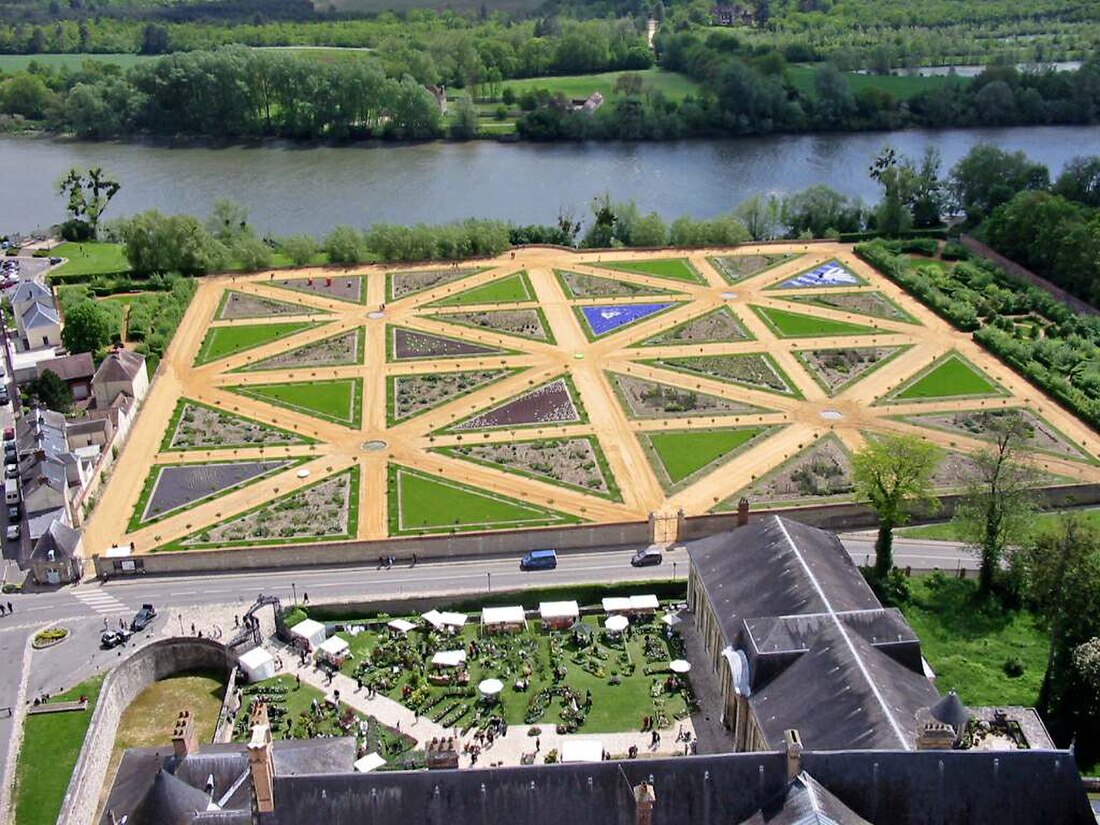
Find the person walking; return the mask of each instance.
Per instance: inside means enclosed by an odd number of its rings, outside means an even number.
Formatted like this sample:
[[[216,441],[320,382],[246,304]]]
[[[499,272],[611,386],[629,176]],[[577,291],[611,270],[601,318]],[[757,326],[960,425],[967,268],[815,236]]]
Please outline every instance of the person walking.
[[[307,605],[309,604],[309,597],[307,592],[303,592],[303,603]]]

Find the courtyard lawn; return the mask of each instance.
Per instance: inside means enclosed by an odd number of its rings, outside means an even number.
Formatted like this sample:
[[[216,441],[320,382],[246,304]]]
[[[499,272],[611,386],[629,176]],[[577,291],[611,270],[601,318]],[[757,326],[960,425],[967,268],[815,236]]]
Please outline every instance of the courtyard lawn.
[[[751,305],[752,310],[779,336],[785,338],[814,337],[875,334],[876,330],[867,326],[797,313],[775,308]]]
[[[618,262],[599,264],[602,268],[692,283],[705,284],[707,280],[684,258]]]
[[[672,484],[679,482],[731,452],[741,447],[768,428],[762,427],[748,427],[735,429],[713,430],[708,429],[645,433],[644,437],[652,447]]]
[[[518,96],[530,90],[546,89],[553,94],[561,93],[568,98],[586,98],[598,90],[607,101],[618,96],[613,89],[617,81],[623,74],[637,74],[643,79],[643,88],[647,91],[651,89],[659,91],[671,100],[681,100],[689,95],[699,96],[700,87],[696,82],[684,75],[655,68],[634,72],[611,72],[594,74],[556,77],[540,77],[506,81],[503,87],[512,89]]]
[[[1045,669],[1047,656],[1047,639],[1029,612],[1004,610],[994,602],[992,606],[980,607],[974,602],[978,581],[933,574],[914,578],[912,601],[899,606],[921,641],[924,655],[937,675],[936,686],[942,693],[954,688],[967,706],[1035,705]],[[1012,678],[1005,673],[1004,665],[1010,659],[1018,659],[1024,668],[1022,676]]]
[[[258,324],[216,327],[209,328],[195,359],[195,365],[198,366],[249,350],[286,337],[316,326],[314,323],[300,322],[301,323]]]
[[[489,304],[525,302],[535,300],[535,294],[525,273],[519,272],[505,278],[482,285],[456,294],[432,303],[427,306],[463,306]]]
[[[954,521],[904,528],[897,532],[897,536],[906,538],[951,541],[961,541],[958,526]],[[1030,522],[1032,536],[1057,530],[1060,518],[1059,513],[1041,513],[1034,516]],[[1100,530],[1100,508],[1072,511],[1088,525]]]
[[[112,274],[130,271],[130,264],[125,255],[124,244],[91,242],[77,243],[65,242],[52,249],[49,253],[51,257],[60,257],[68,259],[65,263],[52,270],[50,274],[63,275],[92,275],[108,273]],[[7,56],[0,56],[1,61]]]
[[[24,737],[16,770],[16,785],[14,793],[14,821],[22,825],[53,825],[56,821],[91,720],[102,684],[103,673],[80,684],[62,695],[53,697],[51,701],[76,701],[82,694],[90,698],[87,711],[65,712],[27,716],[24,725]]]
[[[624,645],[603,631],[604,614],[582,617],[590,633],[583,635],[542,629],[537,618],[528,618],[528,629],[513,633],[479,635],[478,615],[474,613],[457,637],[421,628],[401,637],[380,628],[345,637],[354,653],[342,669],[350,677],[360,676],[364,682],[437,723],[470,729],[498,714],[513,728],[507,736],[525,736],[530,725],[548,732],[561,724],[569,732],[592,734],[640,730],[643,716],[658,717],[664,727],[688,716],[691,690],[664,690],[669,660],[684,657],[678,637],[671,641],[665,637],[665,626],[654,620],[634,619],[629,640]],[[432,674],[448,673],[429,666],[434,652],[461,648],[468,648],[468,681],[431,679]],[[488,705],[477,697],[477,685],[486,678],[498,678],[506,685],[498,706]],[[590,691],[592,705],[579,716],[567,710],[561,694],[543,692],[563,688],[573,692],[582,708]],[[516,681],[527,678],[527,690],[517,690]],[[473,642],[479,646],[476,656],[468,647]]]
[[[427,475],[391,465],[389,473],[390,535],[426,532],[502,529],[576,523],[581,520],[573,516],[452,481]]]
[[[954,352],[893,397],[897,400],[912,400],[1000,394],[1000,388],[961,356]]]
[[[232,387],[231,390],[240,394],[333,422],[356,428],[361,425],[362,403],[362,378],[348,378],[328,381],[315,381]]]

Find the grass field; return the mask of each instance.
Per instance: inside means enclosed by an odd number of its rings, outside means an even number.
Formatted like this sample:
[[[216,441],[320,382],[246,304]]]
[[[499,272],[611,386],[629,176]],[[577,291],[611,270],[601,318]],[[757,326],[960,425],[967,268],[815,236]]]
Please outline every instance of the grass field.
[[[361,425],[362,405],[362,378],[349,378],[329,381],[298,382],[266,385],[257,385],[231,388],[234,392],[337,423],[357,428]]]
[[[913,579],[913,600],[900,608],[922,642],[923,653],[938,676],[937,687],[942,693],[954,688],[967,706],[1011,705],[1034,706],[1046,666],[1047,640],[1029,613],[1004,610],[995,604],[981,608],[974,602],[977,580],[932,575]],[[1005,661],[1018,657],[1025,669],[1020,677],[1011,678],[1004,671]]]
[[[36,54],[22,55],[8,54],[0,55],[0,72],[10,73],[25,70],[32,62],[57,69],[80,70],[85,60],[89,61],[112,64],[127,68],[154,59],[154,56],[124,53],[122,54]]]
[[[552,93],[560,93],[569,98],[585,98],[598,91],[607,99],[617,97],[614,88],[617,81],[623,74],[636,74],[642,77],[645,90],[658,90],[670,99],[680,100],[689,95],[699,95],[700,87],[696,82],[684,75],[655,68],[634,72],[612,72],[584,75],[528,78],[519,80],[509,80],[504,84],[504,88],[510,88],[518,95],[530,90],[546,89]]]
[[[716,460],[745,444],[766,428],[760,427],[714,430],[696,430],[672,432],[655,432],[645,435],[668,475],[669,480],[674,484],[686,478]]]
[[[52,271],[59,275],[114,273],[129,271],[130,265],[124,253],[125,245],[112,243],[80,243],[64,242],[50,251],[51,257],[61,257],[69,260]]]
[[[754,312],[780,337],[790,338],[874,334],[875,330],[871,327],[767,307],[751,306]]]
[[[971,79],[942,76],[924,77],[920,76],[888,75],[874,75],[854,73],[846,73],[853,93],[857,94],[865,89],[878,89],[889,93],[898,99],[908,99],[926,91],[931,91],[952,83],[969,83]],[[787,67],[787,77],[795,88],[811,97],[816,97],[814,82],[815,67],[798,65]]]
[[[534,300],[534,291],[525,273],[520,272],[506,278],[464,291],[432,303],[427,306],[465,306],[489,304],[524,302]]]
[[[601,264],[602,268],[692,283],[705,284],[705,279],[690,263],[686,258],[669,259]]]
[[[957,354],[952,354],[922,377],[918,379],[895,396],[896,400],[912,400],[966,396],[985,395],[997,393],[999,387]]]
[[[316,325],[300,321],[299,323],[265,324],[257,324],[209,328],[195,360],[195,366],[200,366],[204,364],[246,351],[291,335]]]
[[[16,786],[14,794],[14,821],[22,825],[53,825],[57,820],[66,791],[86,735],[100,690],[103,678],[102,673],[80,684],[64,694],[53,697],[52,701],[74,701],[84,694],[91,700],[85,712],[67,712],[27,716],[24,726],[24,738],[16,770]]]
[[[958,527],[953,521],[905,528],[898,531],[897,535],[915,539],[924,539],[948,541],[962,541]],[[1055,531],[1059,521],[1059,513],[1042,513],[1034,516],[1030,523],[1032,535]],[[1088,509],[1090,510],[1072,511],[1078,515],[1088,524],[1094,528],[1100,530],[1100,509]]]

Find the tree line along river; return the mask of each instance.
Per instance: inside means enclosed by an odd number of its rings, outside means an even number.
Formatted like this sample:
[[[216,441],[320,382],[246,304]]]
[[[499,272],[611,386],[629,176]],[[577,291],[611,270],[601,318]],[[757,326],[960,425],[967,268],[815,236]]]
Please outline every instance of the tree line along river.
[[[55,181],[71,167],[101,166],[124,184],[105,217],[115,218],[147,209],[205,215],[217,198],[229,198],[249,207],[252,222],[261,232],[323,234],[338,223],[364,227],[380,222],[404,224],[444,222],[469,217],[498,218],[520,223],[552,223],[562,208],[587,221],[592,198],[607,190],[615,200],[634,200],[643,212],[659,211],[667,220],[682,215],[708,217],[727,211],[755,192],[785,194],[819,183],[873,203],[880,190],[867,175],[872,158],[886,145],[915,158],[929,145],[941,151],[945,172],[975,144],[988,141],[1008,150],[1019,150],[1050,167],[1053,177],[1073,155],[1100,153],[1100,126],[798,135],[659,143],[509,144],[486,142],[337,147],[278,144],[216,148],[63,141],[40,138],[0,138],[0,233],[42,229],[63,219],[64,204],[55,192]]]

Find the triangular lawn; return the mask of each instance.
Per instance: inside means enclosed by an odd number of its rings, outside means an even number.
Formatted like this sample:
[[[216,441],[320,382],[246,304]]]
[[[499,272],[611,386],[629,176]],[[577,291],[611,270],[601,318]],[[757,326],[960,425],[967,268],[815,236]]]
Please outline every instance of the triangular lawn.
[[[357,429],[361,425],[362,405],[362,378],[346,378],[341,379],[227,387],[232,392],[321,419]]]
[[[176,451],[307,445],[314,443],[313,439],[212,406],[181,397],[178,402],[160,446],[161,452]]]
[[[446,373],[434,373],[387,376],[387,422],[391,426],[420,415],[440,406],[454,401],[466,395],[516,373],[520,369],[501,369],[474,370]]]
[[[589,340],[594,340],[619,331],[629,326],[652,318],[681,304],[674,302],[660,303],[607,304],[585,306],[575,306],[574,310],[580,320],[583,332]]]
[[[852,492],[852,464],[850,452],[836,435],[830,433],[823,436],[753,482],[724,500],[714,508],[715,512],[735,510],[742,496],[760,504],[789,505],[832,501],[840,498],[850,501]]]
[[[910,347],[905,346],[813,349],[793,351],[793,355],[829,396],[834,396],[888,363]]]
[[[300,322],[294,323],[256,324],[210,327],[207,332],[196,356],[194,364],[198,366],[229,357],[315,327],[317,323]]]
[[[512,354],[513,351],[435,333],[427,333],[395,326],[387,328],[387,360],[394,361],[428,360],[459,357],[475,357],[493,355]]]
[[[634,346],[640,347],[688,345],[748,340],[753,338],[729,307],[723,306],[667,329]]]
[[[461,326],[529,340],[541,341],[553,344],[555,340],[550,326],[541,307],[494,309],[441,313],[428,316],[434,320],[455,324]]]
[[[215,316],[215,320],[228,320],[286,315],[306,315],[329,314],[326,310],[318,309],[300,304],[292,303],[254,294],[231,290],[225,290]]]
[[[866,284],[865,280],[852,272],[838,261],[834,259],[818,265],[769,287],[772,290],[781,289],[833,288],[838,287],[857,286]]]
[[[275,287],[317,296],[317,297],[334,299],[350,303],[361,304],[365,303],[367,295],[366,282],[367,275],[325,275],[274,280],[269,283]]]
[[[488,429],[508,429],[545,426],[557,426],[587,422],[587,415],[571,378],[566,374],[521,393],[501,403],[497,403],[445,428],[440,432],[463,432]]]
[[[641,362],[658,367],[662,367],[721,382],[786,396],[801,398],[801,392],[769,353],[744,353],[742,354],[665,357],[648,360]]]
[[[394,536],[411,534],[510,529],[580,523],[578,517],[473,487],[448,479],[390,464],[388,487],[390,534]]]
[[[571,299],[606,299],[651,296],[682,295],[684,294],[675,290],[566,270],[554,270],[567,297]]]
[[[387,300],[392,301],[452,283],[485,270],[484,266],[473,268],[454,268],[392,272],[386,273],[386,288]]]
[[[288,351],[236,369],[232,372],[246,372],[331,367],[361,364],[364,356],[365,338],[362,328],[356,327],[343,333],[306,344]]]
[[[779,308],[750,305],[752,309],[776,335],[782,338],[802,338],[877,334],[879,330],[867,326],[784,310]]]
[[[685,257],[672,259],[645,260],[596,264],[602,268],[666,279],[699,284],[707,284],[706,280]]]
[[[636,419],[707,417],[770,413],[774,411],[757,406],[692,389],[680,387],[646,378],[618,373],[608,373],[608,378],[621,405],[629,418]]]
[[[944,356],[927,369],[889,394],[886,399],[895,402],[917,402],[929,400],[1002,396],[1008,393],[1002,387],[960,354],[954,351]]]
[[[876,291],[861,291],[841,293],[817,293],[805,295],[779,296],[781,300],[797,305],[806,306],[816,306],[886,320],[914,324],[920,323],[883,293]]]
[[[192,548],[291,544],[319,541],[333,541],[355,537],[358,529],[360,474],[357,466],[328,476],[292,492],[271,499],[249,510],[200,529],[157,550],[187,550]]]
[[[643,432],[638,435],[647,448],[646,452],[655,468],[659,479],[666,490],[670,490],[714,463],[743,448],[770,428],[766,426],[721,429],[705,428],[689,430]]]
[[[615,501],[623,501],[597,437],[590,435],[583,435],[572,438],[535,439],[433,448],[435,452],[518,475],[533,478],[568,489],[575,490]]]
[[[733,284],[799,257],[801,253],[792,254],[748,255],[715,256],[707,259],[728,283]]]
[[[490,304],[527,302],[536,300],[536,295],[525,271],[521,271],[500,279],[480,285],[425,305],[431,307],[484,305]]]

